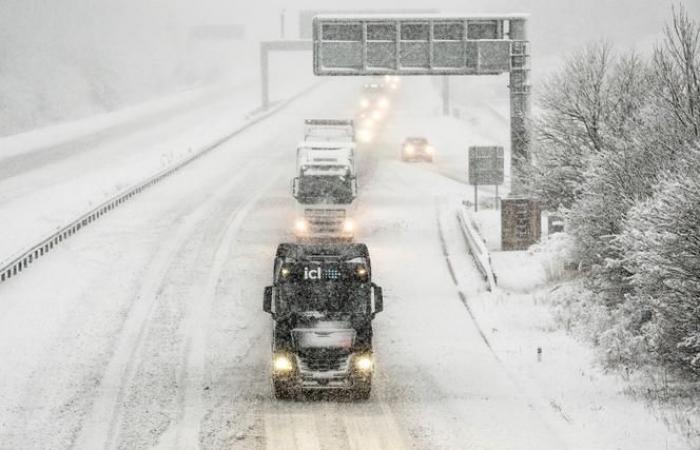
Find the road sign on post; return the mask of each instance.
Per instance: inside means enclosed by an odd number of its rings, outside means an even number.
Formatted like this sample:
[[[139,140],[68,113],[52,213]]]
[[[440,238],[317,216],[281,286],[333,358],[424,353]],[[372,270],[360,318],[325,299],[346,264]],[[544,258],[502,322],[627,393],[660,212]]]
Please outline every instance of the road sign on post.
[[[500,146],[470,146],[468,154],[469,159],[468,172],[468,176],[469,184],[476,185],[499,185],[504,183],[504,149]]]
[[[468,154],[468,182],[474,186],[474,205],[475,211],[478,211],[478,185],[494,185],[496,188],[496,198],[498,195],[498,185],[502,184],[504,180],[504,152],[503,147],[497,146],[470,146]],[[495,204],[497,205],[497,197]]]

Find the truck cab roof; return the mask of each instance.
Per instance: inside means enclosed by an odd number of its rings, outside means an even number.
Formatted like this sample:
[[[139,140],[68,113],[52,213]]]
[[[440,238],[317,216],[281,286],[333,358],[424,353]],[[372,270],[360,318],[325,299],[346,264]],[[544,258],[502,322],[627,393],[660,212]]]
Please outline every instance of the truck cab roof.
[[[308,140],[300,141],[297,147],[300,148],[306,148],[306,149],[323,151],[330,150],[345,150],[354,148],[355,146],[354,142],[350,141],[334,140],[316,140],[310,139]]]
[[[344,243],[322,244],[308,244],[286,243],[282,243],[278,245],[276,256],[278,257],[296,259],[302,260],[306,259],[325,258],[333,258],[341,260],[357,257],[362,257],[369,258],[369,253],[366,244],[360,243]]]

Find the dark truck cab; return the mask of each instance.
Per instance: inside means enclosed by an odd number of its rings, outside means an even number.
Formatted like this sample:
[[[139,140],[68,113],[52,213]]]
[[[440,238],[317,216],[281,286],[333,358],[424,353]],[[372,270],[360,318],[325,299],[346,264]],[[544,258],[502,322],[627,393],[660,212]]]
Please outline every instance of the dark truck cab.
[[[272,362],[272,379],[275,396],[279,399],[289,398],[304,390],[339,390],[349,392],[356,398],[365,399],[369,398],[374,367],[372,340],[372,318],[383,309],[382,289],[371,281],[371,266],[366,244],[344,244],[310,245],[282,243],[278,246],[273,273],[273,285],[265,288],[263,309],[273,317]]]

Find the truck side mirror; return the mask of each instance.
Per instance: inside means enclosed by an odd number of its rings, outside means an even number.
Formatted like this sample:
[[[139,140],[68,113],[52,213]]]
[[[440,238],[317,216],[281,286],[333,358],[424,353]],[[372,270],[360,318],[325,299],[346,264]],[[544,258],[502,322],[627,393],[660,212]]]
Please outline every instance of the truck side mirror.
[[[383,311],[383,292],[381,287],[373,283],[372,285],[374,297],[374,306],[373,315]]]
[[[295,177],[292,181],[292,196],[297,199],[298,193],[299,178]]]
[[[273,290],[273,286],[267,286],[264,288],[263,311],[268,313],[272,313],[272,302]]]

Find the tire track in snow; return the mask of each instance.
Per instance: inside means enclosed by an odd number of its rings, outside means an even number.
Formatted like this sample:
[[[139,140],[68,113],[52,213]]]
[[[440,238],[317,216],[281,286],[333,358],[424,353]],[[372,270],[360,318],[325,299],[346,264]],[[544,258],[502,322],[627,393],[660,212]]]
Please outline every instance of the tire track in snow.
[[[182,401],[182,414],[175,426],[175,441],[170,443],[167,436],[162,437],[160,448],[184,448],[191,449],[200,447],[200,438],[201,422],[206,412],[202,395],[205,378],[205,361],[207,334],[207,324],[221,275],[225,268],[233,241],[246,217],[261,198],[281,176],[281,170],[271,175],[265,185],[229,216],[227,220],[228,225],[218,246],[204,286],[193,289],[202,301],[193,305],[185,325],[186,335],[185,354],[183,358],[182,372],[178,378],[184,387],[184,397]]]
[[[223,196],[243,180],[253,163],[248,164],[204,202],[197,207],[194,213],[188,214],[193,205],[187,204],[182,207],[183,220],[164,242],[151,262],[143,283],[125,320],[112,356],[101,380],[91,412],[83,425],[74,447],[78,449],[110,449],[115,447],[115,442],[122,420],[122,408],[127,390],[137,371],[139,358],[157,304],[157,300],[162,292],[164,282],[178,251],[185,245],[198,223],[216,207]]]

